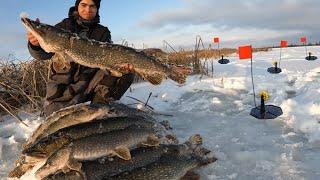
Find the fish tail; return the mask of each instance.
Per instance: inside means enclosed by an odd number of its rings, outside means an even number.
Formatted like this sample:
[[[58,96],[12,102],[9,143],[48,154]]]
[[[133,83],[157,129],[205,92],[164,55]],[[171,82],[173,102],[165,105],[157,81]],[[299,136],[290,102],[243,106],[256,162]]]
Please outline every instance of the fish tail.
[[[27,171],[32,168],[34,167],[34,165],[28,164],[24,164],[17,166],[15,169],[10,172],[9,171],[8,177],[11,178],[19,178],[27,172],[25,171]]]
[[[159,85],[161,83],[163,78],[158,76],[145,76],[144,78],[152,84],[155,85]]]
[[[154,74],[148,73],[143,73],[145,72],[138,70],[140,69],[136,69],[135,71],[138,75],[142,77],[146,80],[150,82],[151,84],[155,85],[159,85],[162,81],[163,80],[165,75],[157,73],[152,73]]]
[[[191,73],[191,69],[183,67],[180,67],[174,66],[170,69],[172,70],[170,74],[169,73],[169,78],[179,83],[179,84],[183,84],[187,81],[186,80],[187,75]]]

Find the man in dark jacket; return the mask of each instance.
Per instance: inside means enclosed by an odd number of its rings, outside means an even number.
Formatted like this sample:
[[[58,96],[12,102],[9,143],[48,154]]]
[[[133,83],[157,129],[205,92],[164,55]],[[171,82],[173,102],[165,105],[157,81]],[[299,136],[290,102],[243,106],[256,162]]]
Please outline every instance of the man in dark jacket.
[[[35,59],[42,60],[52,59],[49,71],[49,78],[47,84],[46,102],[44,104],[44,112],[47,116],[53,112],[64,107],[87,101],[92,101],[92,103],[103,102],[114,100],[119,100],[130,86],[134,79],[134,75],[130,73],[126,74],[119,78],[111,76],[109,73],[101,70],[85,67],[74,62],[71,62],[69,66],[62,67],[58,65],[62,63],[54,53],[48,53],[43,50],[39,44],[38,40],[29,32],[27,33],[28,41],[28,48],[30,53]],[[99,41],[104,42],[112,43],[111,36],[109,29],[99,24],[100,20],[99,11],[101,0],[76,0],[75,6],[70,8],[69,13],[69,17],[56,25],[55,26],[75,33],[82,37],[85,37]]]

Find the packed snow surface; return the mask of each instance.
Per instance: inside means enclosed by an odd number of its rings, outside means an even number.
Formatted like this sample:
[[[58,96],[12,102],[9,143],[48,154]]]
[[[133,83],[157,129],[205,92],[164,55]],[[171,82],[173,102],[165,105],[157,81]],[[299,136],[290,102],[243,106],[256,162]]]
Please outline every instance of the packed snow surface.
[[[227,57],[232,63],[224,65],[218,64],[217,60],[211,59],[206,61],[211,71],[211,62],[213,62],[214,71],[213,76],[203,76],[197,75],[189,76],[185,85],[181,86],[170,80],[166,80],[160,86],[154,86],[147,82],[131,85],[131,91],[127,92],[120,101],[126,104],[133,104],[138,102],[126,96],[133,97],[145,102],[152,91],[152,95],[148,103],[158,113],[157,118],[169,121],[181,143],[191,135],[199,133],[203,138],[205,147],[214,151],[218,159],[216,162],[198,170],[202,179],[216,179],[220,180],[233,179],[245,180],[294,179],[307,179],[314,180],[319,179],[320,169],[320,60],[312,61],[305,61],[306,52],[304,47],[282,48],[282,58],[280,64],[283,73],[277,74],[271,74],[267,72],[268,68],[273,66],[272,62],[279,59],[280,49],[272,49],[272,51],[255,53],[253,60],[253,70],[257,105],[260,105],[259,94],[263,90],[269,92],[269,99],[265,104],[278,106],[282,108],[284,114],[276,119],[268,120],[259,120],[249,115],[254,103],[250,72],[250,60],[239,60],[236,54]],[[40,123],[37,114],[29,115],[21,113],[21,116],[30,127],[28,128],[21,124],[17,124],[13,118],[3,116],[0,122],[0,177],[5,179],[20,151],[21,145],[25,140]],[[315,56],[320,55],[320,47],[314,46],[307,49]],[[33,174],[29,173],[22,178],[31,179]]]

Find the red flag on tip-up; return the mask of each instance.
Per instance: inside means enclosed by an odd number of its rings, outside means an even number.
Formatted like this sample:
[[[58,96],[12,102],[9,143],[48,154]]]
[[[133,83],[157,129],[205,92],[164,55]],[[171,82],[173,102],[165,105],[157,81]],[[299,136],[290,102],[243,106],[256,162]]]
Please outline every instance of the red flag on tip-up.
[[[287,45],[287,41],[283,40],[281,40],[281,44],[280,42],[281,47],[286,47]]]
[[[219,38],[218,37],[214,37],[213,41],[215,42],[213,43],[219,43]]]
[[[306,43],[307,41],[306,37],[301,37],[300,40],[301,43]]]
[[[246,45],[248,46],[240,46],[238,49],[239,57],[240,61],[242,59],[251,59],[252,57],[252,49],[251,45]]]

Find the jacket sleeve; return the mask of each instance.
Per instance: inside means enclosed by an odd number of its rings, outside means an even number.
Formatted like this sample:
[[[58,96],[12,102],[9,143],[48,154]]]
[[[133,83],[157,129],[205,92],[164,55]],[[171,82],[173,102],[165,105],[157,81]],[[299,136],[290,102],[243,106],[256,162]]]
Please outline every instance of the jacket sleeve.
[[[113,99],[118,100],[119,100],[131,85],[133,83],[135,75],[132,73],[127,73],[129,74],[125,74],[117,80],[116,84],[112,87],[110,87],[110,97],[113,97]]]
[[[33,45],[29,42],[28,43],[28,47],[29,53],[30,53],[32,57],[38,60],[47,60],[51,58],[54,54],[55,53],[48,53],[43,50],[44,49],[39,46],[35,46]],[[65,28],[66,27],[66,23],[64,19],[63,21],[55,25],[55,27],[61,28]]]
[[[100,41],[104,42],[113,43],[111,38],[111,34],[110,30],[106,27],[105,26],[104,31],[102,35],[102,37]]]
[[[36,46],[32,45],[29,41],[28,43],[28,48],[29,52],[33,58],[37,59],[38,60],[46,60],[51,58],[54,54],[55,53],[48,53],[43,50],[40,46]]]

